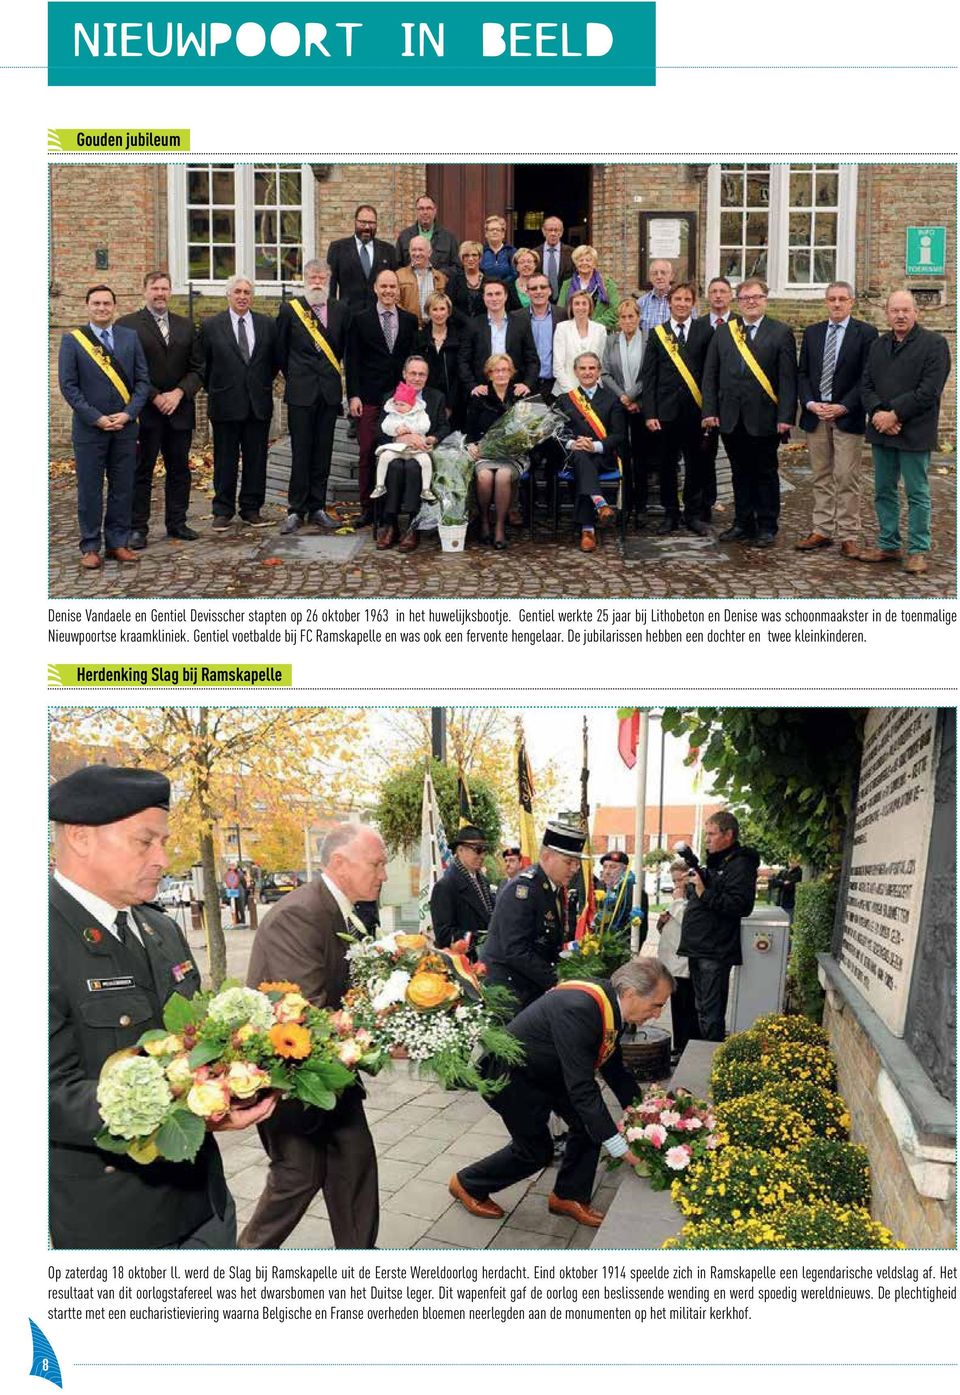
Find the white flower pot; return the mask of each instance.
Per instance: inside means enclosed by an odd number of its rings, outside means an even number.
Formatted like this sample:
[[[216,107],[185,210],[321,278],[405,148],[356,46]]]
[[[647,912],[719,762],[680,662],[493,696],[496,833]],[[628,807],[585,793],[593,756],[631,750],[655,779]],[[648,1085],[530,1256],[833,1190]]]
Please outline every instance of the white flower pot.
[[[448,525],[439,524],[438,528],[441,544],[441,550],[446,553],[463,553],[465,549],[465,541],[467,529],[467,523]]]

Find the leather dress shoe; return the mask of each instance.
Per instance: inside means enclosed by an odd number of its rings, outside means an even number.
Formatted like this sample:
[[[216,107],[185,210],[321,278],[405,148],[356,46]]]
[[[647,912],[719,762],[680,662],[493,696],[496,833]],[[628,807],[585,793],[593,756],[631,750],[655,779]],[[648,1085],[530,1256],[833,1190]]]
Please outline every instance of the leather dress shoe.
[[[659,535],[667,535],[679,530],[680,525],[679,520],[667,514],[661,521],[654,532]]]
[[[586,1203],[557,1197],[555,1193],[550,1193],[548,1200],[548,1210],[554,1214],[567,1216],[574,1220],[578,1223],[593,1228],[599,1228],[604,1218],[604,1214]]]
[[[377,550],[387,550],[393,546],[397,538],[397,527],[393,524],[389,524],[381,528],[378,532],[376,540],[376,546]]]
[[[80,564],[82,568],[90,570],[100,569],[102,566],[102,559],[99,553],[94,551],[86,551],[81,554],[80,560]]]
[[[309,516],[309,523],[313,525],[322,527],[330,530],[334,530],[341,526],[338,520],[333,517],[323,509],[312,512]]]
[[[608,527],[612,526],[616,518],[616,511],[611,505],[605,505],[597,508],[597,521],[600,527]]]
[[[368,506],[364,508],[359,518],[354,525],[356,529],[364,528],[372,525],[374,521],[374,513],[372,508]]]
[[[859,554],[860,561],[871,563],[876,563],[900,561],[902,557],[902,549],[884,549],[877,547],[862,549]]]
[[[142,550],[146,548],[147,544],[147,535],[145,531],[139,530],[133,530],[128,537],[128,548],[135,550]]]
[[[106,557],[121,563],[138,563],[140,559],[136,552],[124,546],[115,548],[107,549],[105,553]]]
[[[459,1179],[458,1175],[454,1174],[449,1181],[448,1188],[451,1195],[473,1215],[489,1219],[501,1219],[505,1214],[502,1208],[488,1197],[482,1200],[474,1197],[466,1191]]]
[[[266,528],[271,526],[270,520],[264,519],[259,510],[255,510],[245,515],[241,515],[241,522],[246,526],[254,528]]]
[[[212,527],[213,531],[222,532],[230,530],[231,526],[231,519],[225,516],[218,515],[213,517]]]
[[[730,527],[719,534],[719,540],[723,542],[732,541],[745,541],[750,539],[753,535],[735,524]]]
[[[928,569],[928,562],[925,554],[921,553],[914,553],[909,555],[904,565],[904,571],[914,575],[919,575],[925,573]]]
[[[193,541],[199,538],[199,533],[184,523],[167,529],[167,536],[172,539],[186,541]],[[129,545],[134,546],[131,539]]]
[[[758,532],[751,540],[751,545],[755,548],[765,549],[775,546],[775,535],[767,532]]]
[[[419,531],[413,528],[409,528],[404,534],[399,544],[399,551],[407,553],[411,553],[419,547],[420,541]]]
[[[802,552],[808,552],[828,547],[833,545],[833,539],[817,532],[812,532],[808,535],[794,544],[794,550]]]
[[[854,540],[843,540],[840,544],[840,554],[845,558],[857,560],[861,557],[861,553],[858,545]]]
[[[301,517],[296,513],[289,513],[280,526],[280,534],[285,536],[294,534],[301,528]]]
[[[705,537],[709,536],[710,531],[705,522],[698,519],[692,519],[686,521],[685,525],[688,531],[698,536]]]
[[[591,553],[596,551],[597,547],[596,533],[591,530],[585,530],[581,533],[580,544],[580,550],[585,553]]]

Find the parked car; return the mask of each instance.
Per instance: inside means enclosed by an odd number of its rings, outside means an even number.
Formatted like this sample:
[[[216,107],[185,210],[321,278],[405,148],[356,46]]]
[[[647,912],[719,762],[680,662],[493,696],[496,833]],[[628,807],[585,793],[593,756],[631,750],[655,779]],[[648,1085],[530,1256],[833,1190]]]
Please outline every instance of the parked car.
[[[268,904],[276,901],[302,884],[302,880],[296,872],[275,872],[264,874],[260,884],[259,899],[261,903]]]
[[[157,899],[162,906],[169,907],[175,907],[191,903],[193,891],[192,880],[168,876],[162,879],[159,886]]]

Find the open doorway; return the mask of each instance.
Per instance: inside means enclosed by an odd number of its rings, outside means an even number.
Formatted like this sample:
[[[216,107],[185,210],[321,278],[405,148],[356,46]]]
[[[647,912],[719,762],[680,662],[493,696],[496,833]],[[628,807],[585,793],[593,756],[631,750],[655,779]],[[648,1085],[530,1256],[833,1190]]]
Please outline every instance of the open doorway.
[[[564,240],[574,246],[590,240],[590,166],[586,164],[518,164],[513,167],[513,189],[515,246],[532,246],[542,241],[541,224],[545,216],[557,216],[563,221],[565,229]]]

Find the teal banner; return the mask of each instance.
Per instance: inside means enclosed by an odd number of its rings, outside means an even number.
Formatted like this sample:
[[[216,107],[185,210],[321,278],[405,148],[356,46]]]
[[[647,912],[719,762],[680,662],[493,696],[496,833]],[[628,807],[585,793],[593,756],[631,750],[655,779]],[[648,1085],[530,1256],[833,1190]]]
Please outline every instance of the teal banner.
[[[48,5],[48,82],[50,86],[377,86],[542,86],[587,87],[655,85],[655,3],[377,3],[340,5],[327,3],[129,3],[113,0],[109,3],[52,3]]]

